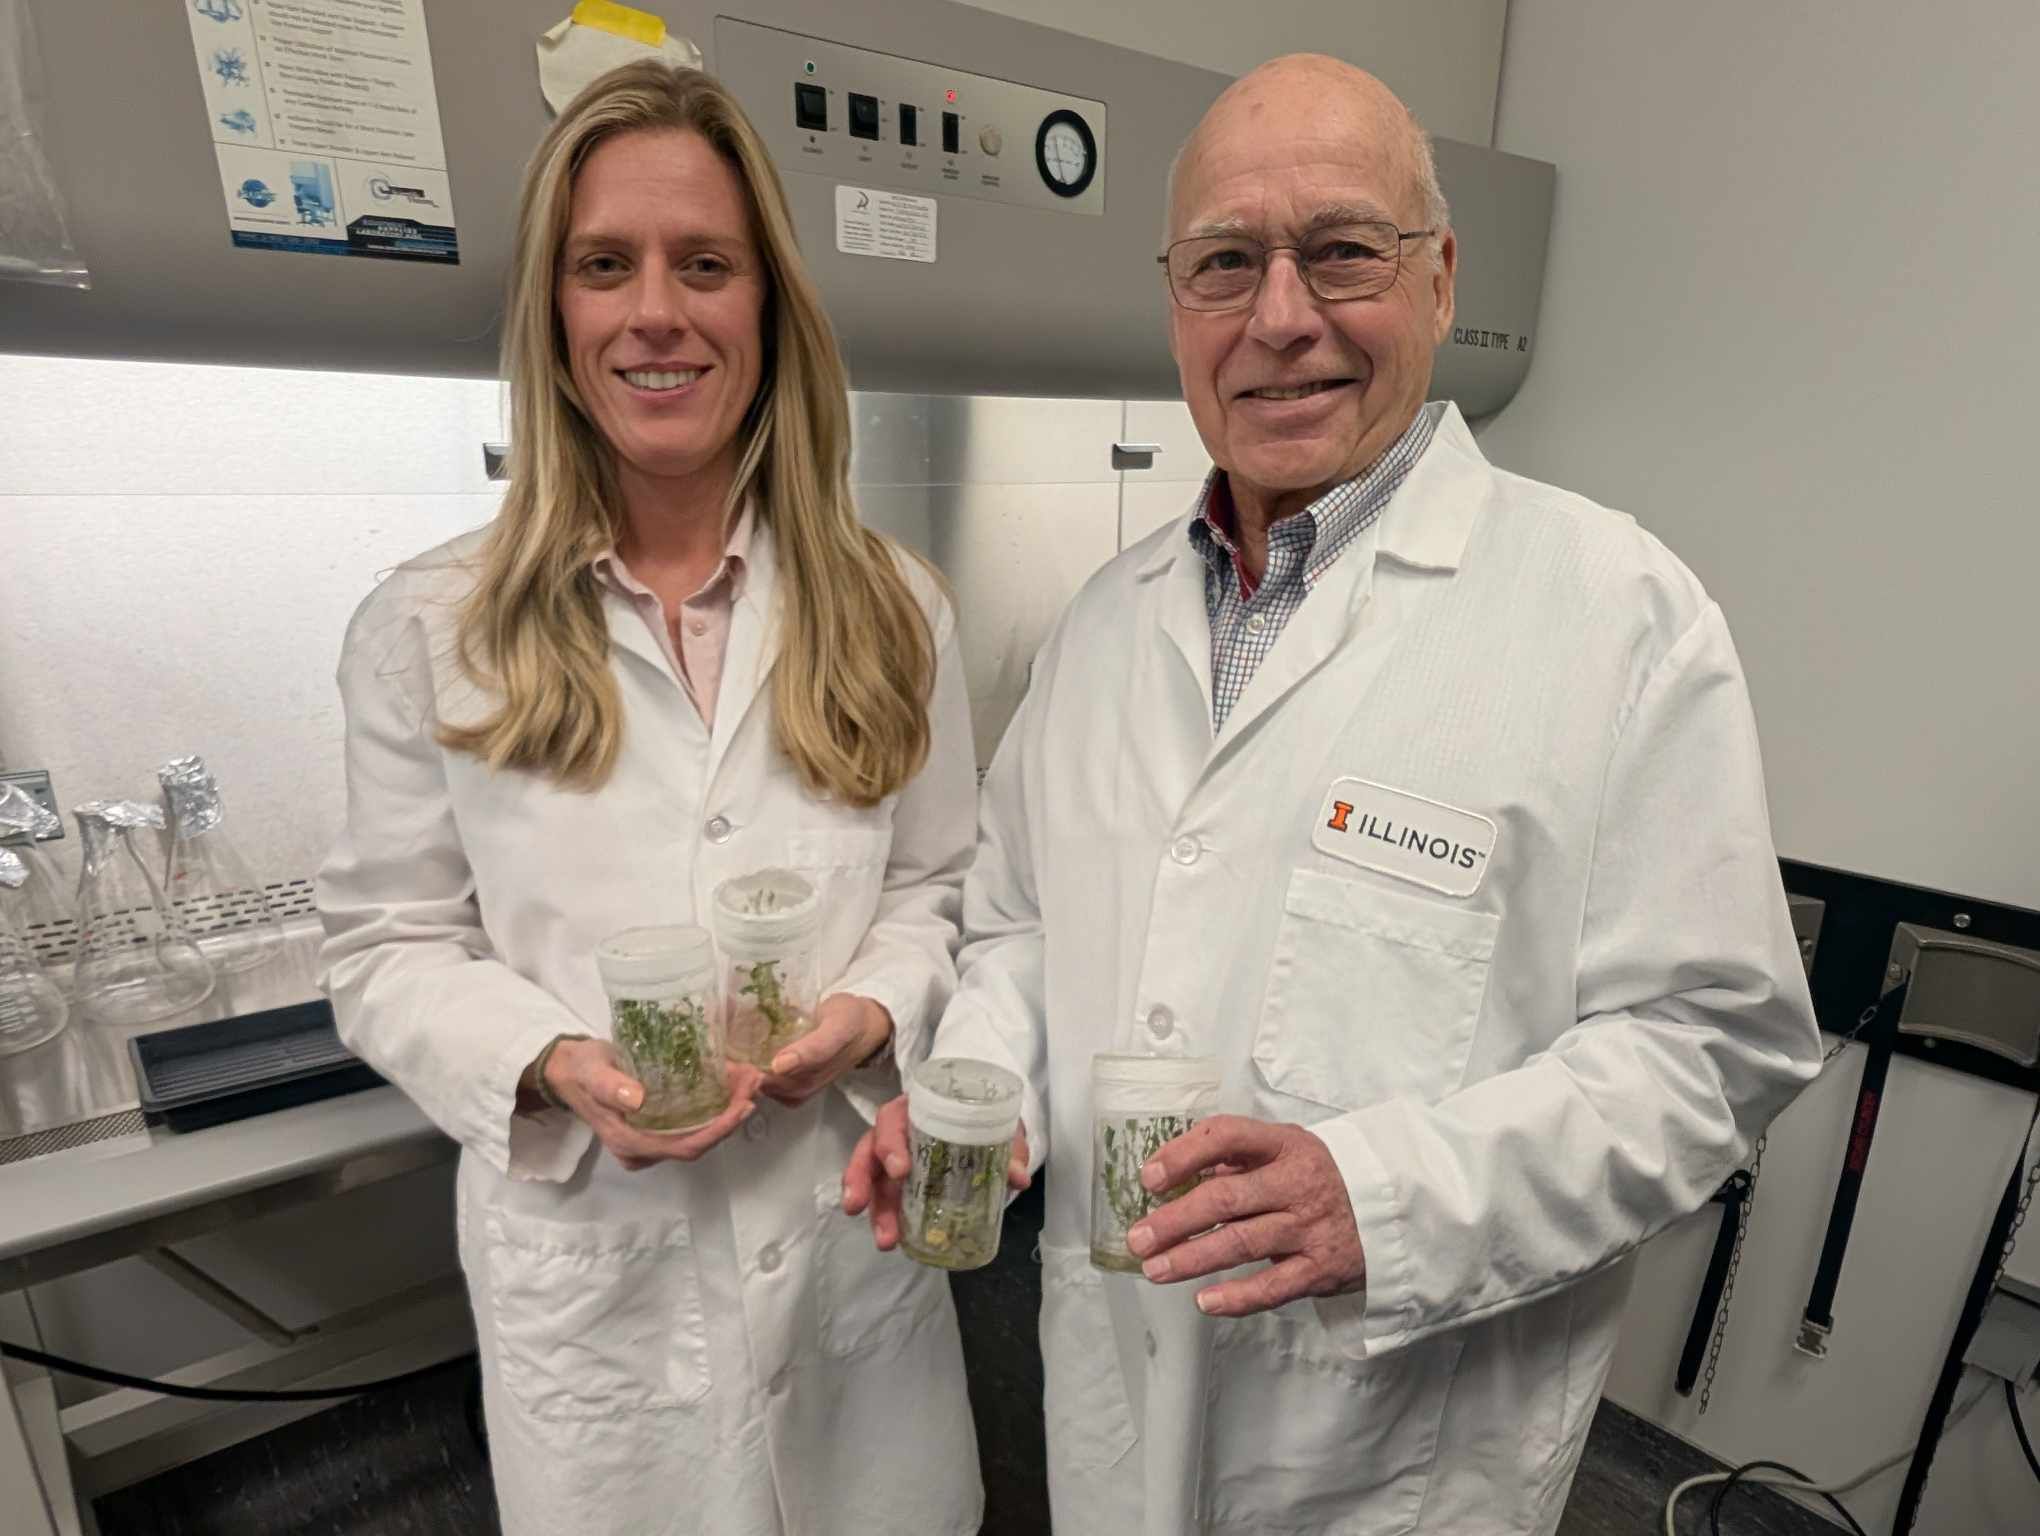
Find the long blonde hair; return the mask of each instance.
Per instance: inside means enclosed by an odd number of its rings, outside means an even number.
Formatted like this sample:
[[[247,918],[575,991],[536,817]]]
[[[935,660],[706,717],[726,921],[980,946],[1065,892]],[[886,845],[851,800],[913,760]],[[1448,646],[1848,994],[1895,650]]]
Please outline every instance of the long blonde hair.
[[[500,707],[474,725],[443,727],[440,740],[500,768],[539,770],[570,788],[595,789],[612,773],[625,726],[593,559],[623,531],[611,456],[572,380],[554,294],[576,173],[598,143],[621,132],[681,128],[701,134],[738,176],[769,281],[761,384],[740,429],[745,439],[728,510],[753,496],[759,521],[770,530],[781,577],[779,652],[770,686],[776,739],[809,789],[869,807],[908,782],[926,759],[935,655],[928,621],[901,571],[902,550],[858,520],[850,494],[847,381],[832,329],[800,257],[783,187],[762,143],[729,91],[706,73],[645,61],[613,70],[586,88],[556,120],[526,170],[509,284],[502,359],[514,423],[507,494],[481,555],[481,576],[459,615],[459,658],[472,679],[501,698]]]

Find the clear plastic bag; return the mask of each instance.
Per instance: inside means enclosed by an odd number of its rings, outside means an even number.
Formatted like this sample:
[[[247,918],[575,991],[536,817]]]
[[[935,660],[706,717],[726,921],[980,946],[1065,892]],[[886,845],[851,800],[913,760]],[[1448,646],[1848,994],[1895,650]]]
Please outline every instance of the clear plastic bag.
[[[84,289],[90,287],[90,275],[70,242],[63,199],[52,175],[41,138],[43,76],[40,51],[26,0],[0,0],[0,278]]]

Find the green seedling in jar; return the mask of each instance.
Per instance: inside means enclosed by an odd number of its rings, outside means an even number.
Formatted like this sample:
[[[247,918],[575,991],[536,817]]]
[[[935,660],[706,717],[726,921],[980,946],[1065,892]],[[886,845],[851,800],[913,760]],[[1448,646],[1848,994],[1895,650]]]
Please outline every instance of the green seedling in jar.
[[[1190,1192],[1201,1181],[1195,1176],[1160,1194],[1148,1191],[1141,1181],[1141,1169],[1168,1142],[1186,1133],[1195,1122],[1182,1114],[1125,1117],[1100,1122],[1093,1199],[1104,1203],[1103,1222],[1094,1217],[1093,1262],[1103,1268],[1138,1273],[1141,1263],[1124,1245],[1127,1230],[1159,1207]]]
[[[631,1071],[645,1088],[644,1106],[630,1118],[632,1123],[648,1130],[680,1129],[699,1124],[721,1110],[727,1104],[727,1087],[714,1063],[705,1010],[697,1000],[684,997],[671,1000],[617,999],[612,1002],[613,1036]]]
[[[769,1063],[771,1056],[806,1032],[809,1020],[785,994],[783,981],[776,963],[768,960],[742,967],[746,978],[738,994],[751,1000],[738,1019],[731,1021],[732,1046],[741,1041],[743,1054],[762,1064]]]
[[[1012,1154],[1012,1142],[984,1145],[951,1143],[916,1130],[912,1134],[913,1163],[901,1207],[901,1243],[910,1256],[925,1264],[952,1270],[975,1269],[991,1262],[997,1251],[1004,1208],[1005,1170]]]

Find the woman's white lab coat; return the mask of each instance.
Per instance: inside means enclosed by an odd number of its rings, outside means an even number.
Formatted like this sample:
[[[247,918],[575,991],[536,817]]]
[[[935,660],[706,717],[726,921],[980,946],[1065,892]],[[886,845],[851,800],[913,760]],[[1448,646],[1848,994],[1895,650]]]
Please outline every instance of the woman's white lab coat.
[[[1116,559],[1078,597],[1036,666],[1029,696],[987,779],[978,857],[966,887],[962,980],[935,1049],[1007,1061],[1027,1077],[1026,1124],[1049,1161],[1043,1316],[1051,1490],[1057,1536],[1327,1536],[1515,1536],[1554,1529],[1613,1347],[1635,1246],[1706,1199],[1819,1061],[1819,1042],[1775,862],[1748,693],[1721,614],[1682,565],[1626,517],[1490,468],[1454,408],[1373,530],[1320,579],[1214,739],[1203,563],[1178,521]],[[1369,1264],[1365,1293],[1232,1322],[1203,1319],[1191,1284],[1158,1288],[1087,1264],[1091,1054],[1103,1051],[1218,1055],[1229,1110],[1309,1125],[1330,1148],[1350,1195]]]
[[[318,881],[327,983],[344,1038],[461,1144],[457,1228],[479,1336],[494,1475],[507,1536],[828,1536],[851,1531],[917,1536],[977,1530],[982,1497],[954,1314],[943,1275],[873,1249],[867,1229],[839,1214],[841,1170],[876,1105],[899,1090],[895,1071],[862,1071],[795,1111],[764,1101],[743,1130],[699,1161],[625,1172],[571,1114],[512,1115],[517,1076],[555,1034],[609,1032],[592,950],[609,932],[639,924],[704,922],[715,883],[766,866],[792,866],[823,884],[822,968],[830,990],[868,995],[892,1012],[900,1061],[916,1061],[952,987],[956,914],[976,795],[969,718],[951,609],[928,574],[904,561],[939,644],[929,763],[900,794],[867,811],[808,793],[772,740],[769,689],[777,580],[770,529],[758,528],[735,609],[712,730],[706,729],[644,623],[617,594],[603,595],[627,730],[613,777],[596,793],[578,793],[526,772],[496,772],[434,740],[440,722],[478,719],[487,706],[453,661],[457,604],[474,579],[478,534],[399,567],[354,616],[338,672],[347,712],[348,824]]]

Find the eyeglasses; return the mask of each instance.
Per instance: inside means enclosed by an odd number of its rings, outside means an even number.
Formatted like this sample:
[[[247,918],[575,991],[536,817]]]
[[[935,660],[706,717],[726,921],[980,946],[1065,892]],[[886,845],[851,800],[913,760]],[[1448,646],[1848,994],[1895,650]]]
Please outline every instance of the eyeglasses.
[[[1403,243],[1436,234],[1435,229],[1403,232],[1387,221],[1365,221],[1324,227],[1310,233],[1296,246],[1268,246],[1250,237],[1229,235],[1191,238],[1174,242],[1157,260],[1164,267],[1172,296],[1181,308],[1197,311],[1224,311],[1248,306],[1256,299],[1275,251],[1294,251],[1302,280],[1310,292],[1321,301],[1340,302],[1373,296],[1392,287],[1398,277]]]

